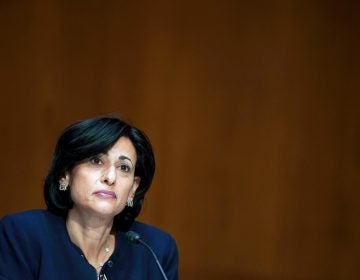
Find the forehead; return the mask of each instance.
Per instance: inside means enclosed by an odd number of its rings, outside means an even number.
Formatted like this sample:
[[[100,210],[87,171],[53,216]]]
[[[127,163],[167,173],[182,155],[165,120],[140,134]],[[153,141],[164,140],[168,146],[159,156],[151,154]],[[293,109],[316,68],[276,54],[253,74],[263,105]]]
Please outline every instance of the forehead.
[[[125,137],[123,136],[118,139],[113,146],[109,149],[107,153],[109,156],[113,156],[118,157],[123,155],[128,157],[133,161],[135,161],[137,157],[136,149],[135,148],[131,140],[127,137]]]

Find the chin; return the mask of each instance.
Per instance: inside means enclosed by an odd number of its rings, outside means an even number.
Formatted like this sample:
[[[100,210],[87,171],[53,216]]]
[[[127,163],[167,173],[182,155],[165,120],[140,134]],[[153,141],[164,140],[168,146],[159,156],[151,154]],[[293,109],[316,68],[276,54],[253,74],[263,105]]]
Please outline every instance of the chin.
[[[103,216],[111,216],[113,217],[120,213],[125,208],[118,209],[120,208],[114,208],[114,206],[106,205],[102,205],[97,207],[94,209],[97,213]]]

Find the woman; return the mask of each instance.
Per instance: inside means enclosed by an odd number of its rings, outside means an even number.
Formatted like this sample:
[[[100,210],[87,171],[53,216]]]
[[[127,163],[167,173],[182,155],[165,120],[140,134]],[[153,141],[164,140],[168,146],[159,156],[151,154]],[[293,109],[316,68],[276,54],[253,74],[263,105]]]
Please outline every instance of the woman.
[[[51,167],[44,183],[44,195],[48,210],[33,210],[6,216],[0,220],[0,280],[15,280],[44,279],[48,280],[67,279],[164,279],[150,251],[144,246],[130,243],[126,239],[126,232],[134,230],[153,249],[168,279],[177,279],[178,254],[175,242],[169,234],[148,225],[134,221],[140,211],[144,197],[151,184],[155,169],[155,162],[151,145],[146,136],[138,129],[117,118],[107,117],[99,117],[78,122],[67,128],[60,137],[56,146]]]

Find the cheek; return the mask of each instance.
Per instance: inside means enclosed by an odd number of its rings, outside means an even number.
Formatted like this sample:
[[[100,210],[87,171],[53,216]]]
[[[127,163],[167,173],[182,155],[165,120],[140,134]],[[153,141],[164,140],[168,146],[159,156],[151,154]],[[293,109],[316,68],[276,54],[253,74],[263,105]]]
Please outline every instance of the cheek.
[[[129,195],[132,191],[133,187],[133,180],[125,180],[121,182],[120,181],[117,188],[118,190],[119,197],[124,200],[128,200],[127,199]]]
[[[86,187],[87,184],[85,182],[77,180],[73,180],[71,185],[70,186],[71,196],[73,201],[81,200],[86,197],[86,195],[88,191]]]
[[[92,187],[99,179],[99,175],[98,172],[88,172],[85,170],[80,169],[78,170],[74,170],[74,171],[71,175],[69,180],[70,186],[75,185],[76,187],[79,186],[83,188],[86,188],[86,186]]]
[[[73,197],[75,196],[79,198],[81,197],[85,197],[94,190],[94,189],[96,182],[96,178],[95,174],[85,174],[81,172],[74,172],[73,176],[69,178],[71,179],[69,181],[71,192],[71,196]]]

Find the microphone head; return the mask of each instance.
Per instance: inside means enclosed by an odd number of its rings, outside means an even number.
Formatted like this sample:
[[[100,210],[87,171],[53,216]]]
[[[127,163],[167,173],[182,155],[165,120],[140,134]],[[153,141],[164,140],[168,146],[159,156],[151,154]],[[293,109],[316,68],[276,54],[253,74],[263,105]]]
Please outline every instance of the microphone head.
[[[138,244],[140,241],[140,235],[137,233],[133,231],[129,231],[127,232],[126,232],[125,236],[128,242],[129,241],[131,243]]]

